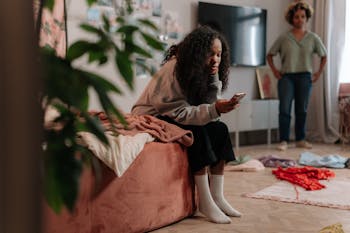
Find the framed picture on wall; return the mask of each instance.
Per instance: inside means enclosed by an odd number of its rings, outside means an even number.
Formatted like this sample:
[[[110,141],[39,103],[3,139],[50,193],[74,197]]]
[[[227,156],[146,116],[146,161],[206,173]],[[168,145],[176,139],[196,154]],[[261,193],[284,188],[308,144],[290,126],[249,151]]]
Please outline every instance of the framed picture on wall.
[[[256,73],[259,89],[261,99],[278,99],[277,82],[278,81],[275,77],[272,71],[269,67],[260,67],[256,69]]]

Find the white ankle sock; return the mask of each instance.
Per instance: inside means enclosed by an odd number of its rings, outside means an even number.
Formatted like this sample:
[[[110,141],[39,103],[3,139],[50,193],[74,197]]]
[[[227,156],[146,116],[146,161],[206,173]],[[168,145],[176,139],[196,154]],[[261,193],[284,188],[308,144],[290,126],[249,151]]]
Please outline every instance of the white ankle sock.
[[[210,178],[210,189],[212,196],[212,197],[219,208],[226,214],[233,217],[240,217],[242,214],[238,211],[233,208],[226,200],[224,197],[223,192],[224,176],[222,175],[211,175]]]
[[[226,216],[215,203],[211,195],[209,187],[208,179],[208,175],[206,174],[204,175],[195,175],[195,182],[197,187],[199,198],[199,211],[204,215],[209,218],[209,220],[214,222],[217,223],[231,223],[231,219]]]

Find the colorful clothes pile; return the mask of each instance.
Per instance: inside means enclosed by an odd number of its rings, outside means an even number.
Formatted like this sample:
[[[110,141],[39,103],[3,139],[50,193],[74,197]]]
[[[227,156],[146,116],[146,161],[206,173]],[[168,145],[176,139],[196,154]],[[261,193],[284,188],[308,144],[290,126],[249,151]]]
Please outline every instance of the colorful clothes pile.
[[[335,176],[334,172],[333,172],[328,169],[323,169],[306,166],[304,167],[295,167],[283,168],[279,167],[271,172],[279,179],[284,180],[300,186],[306,189],[307,190],[318,190],[326,187],[318,181],[321,180],[327,180],[330,178],[335,177]]]
[[[281,158],[277,156],[273,155],[267,155],[269,156],[264,156],[257,159],[261,162],[262,162],[265,167],[293,167],[297,165],[296,161],[291,159],[285,158]]]

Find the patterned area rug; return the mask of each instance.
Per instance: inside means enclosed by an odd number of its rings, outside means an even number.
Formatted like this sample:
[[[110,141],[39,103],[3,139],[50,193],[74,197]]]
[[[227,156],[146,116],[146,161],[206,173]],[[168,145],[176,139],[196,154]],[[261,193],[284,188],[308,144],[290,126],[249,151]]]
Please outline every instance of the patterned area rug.
[[[255,193],[244,194],[243,196],[246,197],[261,199],[273,200],[277,201],[294,203],[327,207],[348,210],[350,210],[350,180],[332,180],[328,181],[319,181],[327,187],[321,190],[313,191],[307,191],[301,187],[297,186],[285,181],[282,181],[261,190]]]

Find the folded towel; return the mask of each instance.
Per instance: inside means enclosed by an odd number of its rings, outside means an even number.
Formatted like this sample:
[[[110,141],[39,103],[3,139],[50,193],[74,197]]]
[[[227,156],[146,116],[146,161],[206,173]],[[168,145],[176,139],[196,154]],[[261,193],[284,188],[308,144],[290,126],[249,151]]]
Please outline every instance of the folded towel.
[[[114,136],[112,132],[106,132],[106,136],[108,140],[110,145],[108,147],[103,143],[93,134],[89,132],[79,132],[78,134],[81,139],[80,143],[85,146],[87,146],[89,150],[105,164],[114,171],[117,176],[121,177],[143,149],[146,143],[154,141],[154,137],[147,133],[139,133],[132,136],[128,135],[122,135]]]

